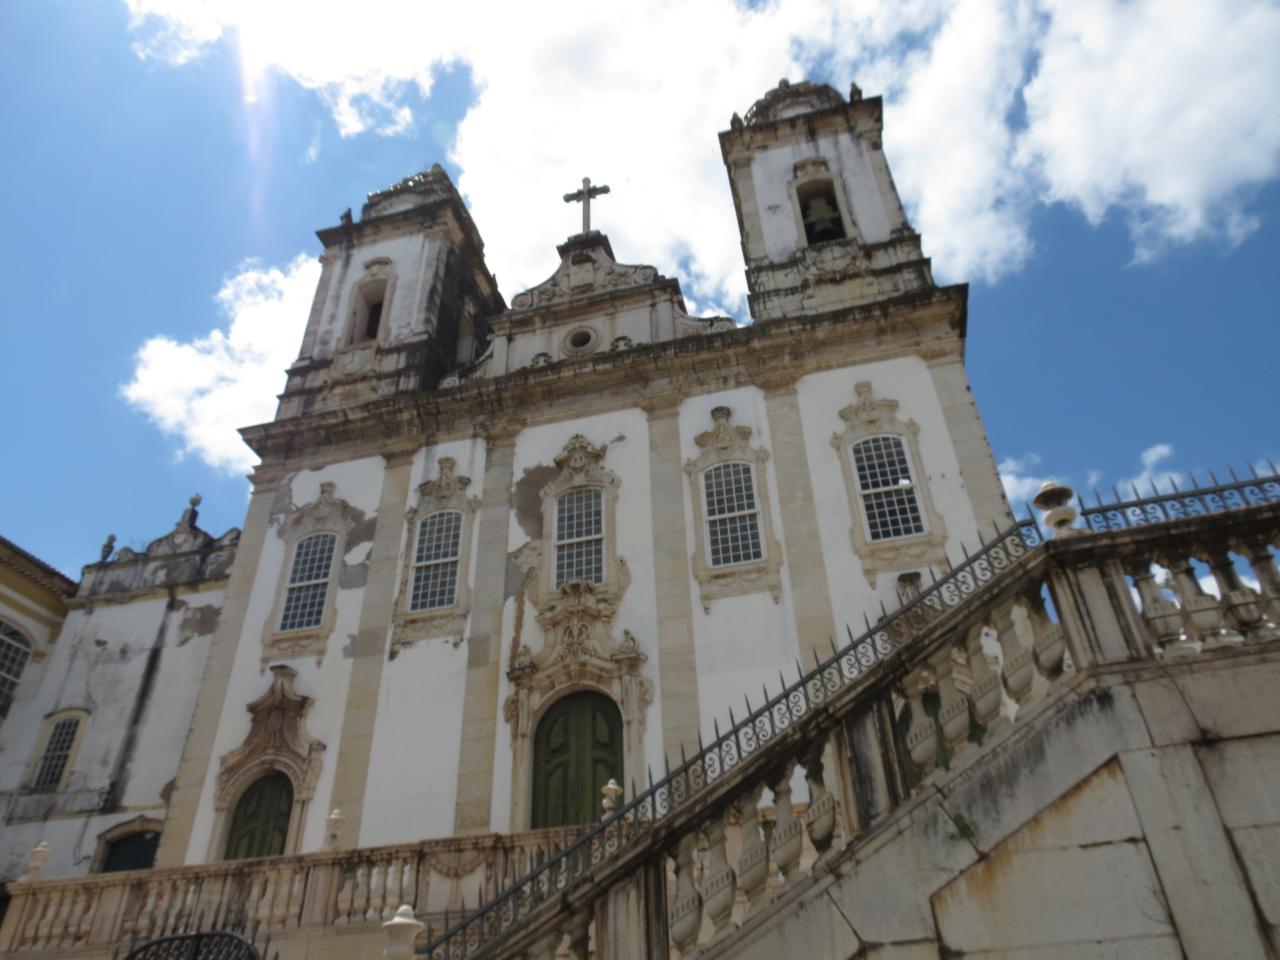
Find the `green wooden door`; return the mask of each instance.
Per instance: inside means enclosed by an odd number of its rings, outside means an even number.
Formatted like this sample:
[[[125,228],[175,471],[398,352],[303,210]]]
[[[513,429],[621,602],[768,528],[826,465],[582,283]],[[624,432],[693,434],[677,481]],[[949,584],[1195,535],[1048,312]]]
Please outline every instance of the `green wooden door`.
[[[542,718],[536,731],[534,745],[532,828],[580,825],[595,821],[601,813],[602,788],[611,777],[623,783],[622,752],[622,721],[617,706],[602,694],[585,692],[567,696],[555,703]]]
[[[283,773],[271,773],[257,780],[244,792],[235,808],[227,844],[226,859],[240,859],[281,855],[285,848],[293,799],[291,782]]]

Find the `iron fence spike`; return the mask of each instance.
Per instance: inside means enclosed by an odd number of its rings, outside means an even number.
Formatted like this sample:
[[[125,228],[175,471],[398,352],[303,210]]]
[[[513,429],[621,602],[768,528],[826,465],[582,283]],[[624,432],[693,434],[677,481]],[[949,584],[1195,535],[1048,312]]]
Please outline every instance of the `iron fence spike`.
[[[730,724],[730,728],[731,730],[736,728],[736,723],[731,704],[728,709]]]
[[[986,542],[983,536],[982,529],[980,525],[977,529],[977,533],[981,546],[984,547],[986,546]]]
[[[1216,476],[1215,472],[1211,469],[1208,470],[1213,486],[1219,486],[1220,484]]]
[[[799,659],[795,659],[795,665],[797,672],[797,684],[803,683],[804,677],[804,673]]]
[[[631,793],[631,800],[634,801],[638,796],[638,792],[635,780],[634,775],[630,777]]]
[[[744,699],[746,710],[746,714],[747,718],[750,718],[752,714],[752,710],[749,703],[749,698],[744,692]]]
[[[1199,482],[1196,476],[1194,470],[1189,471],[1189,475],[1193,490],[1199,490],[1200,488]]]
[[[779,695],[780,697],[784,695],[786,691],[786,683],[783,674],[781,670],[779,670],[780,691]]]
[[[1271,458],[1267,456],[1267,463],[1271,473],[1274,476],[1277,472],[1275,465]]]
[[[720,738],[720,733],[718,727],[718,720],[713,717],[713,727],[715,734],[717,742]],[[700,746],[701,748],[701,737],[699,731],[699,736]]]
[[[1152,476],[1150,483],[1152,489],[1152,493],[1153,497],[1159,497],[1160,495],[1156,482],[1156,478]]]
[[[1118,504],[1122,502],[1123,498],[1118,490],[1118,486],[1113,484],[1113,492],[1115,499],[1115,503]]]
[[[705,749],[700,729],[697,732],[699,751],[700,755]],[[716,728],[715,733],[718,741],[719,738],[718,724],[715,724]],[[714,724],[714,717],[713,722]]]
[[[938,581],[937,580],[937,574],[932,564],[928,568],[928,569],[932,584],[936,585]]]
[[[669,756],[664,749],[664,758],[665,776],[668,777],[670,776],[670,761]]]
[[[1103,503],[1101,496],[1096,486],[1095,485],[1094,490],[1095,501],[1097,507],[1101,507]]]
[[[1259,477],[1256,467],[1253,463],[1250,463],[1249,466],[1250,471],[1253,478],[1256,479]]]
[[[682,739],[680,743],[681,765],[682,767],[688,764],[685,748],[685,746]]]
[[[838,650],[835,643],[833,635],[829,635],[828,638],[829,644],[831,648],[833,657],[838,656]]]
[[[967,548],[962,540],[960,544],[962,550],[962,554],[967,562],[970,558],[967,549]]]
[[[1174,493],[1181,493],[1180,489],[1174,476],[1170,475],[1169,479]]]
[[[1227,468],[1233,482],[1239,482],[1239,479],[1234,470],[1233,466],[1229,464]]]
[[[652,790],[654,784],[651,767],[652,766],[646,765],[646,770],[648,781],[649,789]]]
[[[762,684],[763,706],[767,707],[769,699],[767,692],[767,686],[763,681]]]
[[[865,610],[863,610],[864,619],[866,626],[868,632],[872,629],[872,625],[868,615]]]
[[[883,598],[880,598],[879,601],[881,616],[882,619],[887,616],[887,610]]]

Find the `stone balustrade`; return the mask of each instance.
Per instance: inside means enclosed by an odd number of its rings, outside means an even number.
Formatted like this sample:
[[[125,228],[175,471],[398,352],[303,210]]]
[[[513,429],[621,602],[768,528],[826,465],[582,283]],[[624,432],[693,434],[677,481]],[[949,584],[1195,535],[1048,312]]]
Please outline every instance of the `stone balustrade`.
[[[1038,707],[1084,671],[1165,659],[1236,654],[1236,647],[1270,644],[1280,638],[1279,579],[1272,550],[1280,540],[1280,506],[1276,497],[1244,498],[1226,508],[1089,531],[1072,526],[1076,513],[1059,490],[1046,499],[1057,536],[1045,544],[1034,527],[1018,526],[985,546],[915,598],[753,709],[691,759],[628,801],[596,828],[478,909],[454,921],[420,950],[433,958],[518,956],[538,960],[565,955],[620,960],[662,955],[686,957],[731,953],[745,942],[738,932],[776,917],[779,902],[858,848],[859,842],[932,780],[967,764],[1037,715]],[[797,812],[797,795],[807,797],[807,807]]]
[[[56,951],[108,957],[119,945],[152,937],[234,925],[274,932],[277,943],[295,929],[376,924],[390,919],[402,903],[441,927],[446,912],[456,914],[468,903],[473,905],[497,894],[499,878],[525,874],[565,845],[567,837],[562,830],[543,830],[513,834],[433,840],[415,844],[255,860],[225,862],[163,870],[134,871],[55,880],[21,880],[10,885],[11,901],[0,932],[0,951],[21,955]]]

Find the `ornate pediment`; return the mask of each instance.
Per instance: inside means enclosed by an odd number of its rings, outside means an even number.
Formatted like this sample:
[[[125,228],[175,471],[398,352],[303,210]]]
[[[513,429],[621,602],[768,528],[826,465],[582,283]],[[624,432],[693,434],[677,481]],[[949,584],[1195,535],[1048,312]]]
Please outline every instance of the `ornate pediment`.
[[[905,428],[914,432],[916,428],[914,421],[898,422],[896,414],[899,406],[899,401],[890,399],[873,399],[871,382],[861,381],[855,384],[855,392],[857,399],[854,403],[841,409],[839,415],[843,421],[851,427],[871,433],[891,427]]]
[[[344,500],[335,496],[336,486],[331,480],[320,483],[320,491],[318,499],[293,511],[280,526],[277,532],[284,539],[296,538],[313,531],[328,530],[340,531],[344,534],[349,534],[362,517]]]
[[[157,557],[203,549],[214,543],[214,537],[197,527],[198,508],[203,500],[198,493],[189,499],[189,504],[170,533],[149,543],[146,549],[146,556]],[[120,550],[123,559],[124,550]]]
[[[515,296],[512,302],[512,310],[525,310],[545,307],[595,294],[649,286],[661,279],[655,266],[617,264],[607,239],[599,232],[580,235],[559,247],[563,261],[553,275],[542,283]]]
[[[711,411],[713,422],[713,428],[695,436],[695,442],[702,454],[699,458],[686,464],[686,471],[692,471],[701,466],[704,458],[708,456],[715,461],[740,456],[745,459],[756,459],[757,452],[750,447],[751,428],[747,426],[730,424],[732,413],[731,408],[724,406],[717,406]],[[760,450],[762,460],[767,458],[767,454]]]
[[[272,683],[265,693],[246,707],[252,718],[250,730],[241,745],[222,756],[214,803],[217,809],[226,809],[246,784],[271,771],[280,771],[291,779],[296,799],[308,799],[313,795],[320,768],[324,744],[312,739],[306,730],[304,720],[313,700],[293,689],[297,672],[284,664],[271,667]]]

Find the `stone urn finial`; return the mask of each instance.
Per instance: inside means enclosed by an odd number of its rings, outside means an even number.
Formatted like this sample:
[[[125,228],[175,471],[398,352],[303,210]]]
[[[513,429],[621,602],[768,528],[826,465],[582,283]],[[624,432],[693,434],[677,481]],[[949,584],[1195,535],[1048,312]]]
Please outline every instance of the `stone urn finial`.
[[[415,918],[413,907],[403,903],[396,911],[392,919],[382,924],[390,943],[383,951],[383,956],[392,960],[406,960],[414,956],[414,941],[418,935],[426,926]]]
[[[42,839],[29,853],[26,873],[19,877],[17,882],[33,882],[39,880],[46,862],[51,852],[51,847]]]
[[[609,815],[616,809],[616,801],[624,793],[623,788],[619,786],[614,778],[610,778],[606,785],[602,787],[601,792],[604,797],[602,804],[605,816]]]
[[[1072,526],[1079,514],[1070,504],[1076,493],[1068,486],[1049,479],[1043,484],[1033,500],[1033,505],[1045,513],[1045,520],[1052,530],[1055,538],[1069,536],[1074,533]]]
[[[340,809],[335,807],[326,819],[326,846],[330,851],[339,849],[340,836],[343,825],[347,819],[342,813]]]

